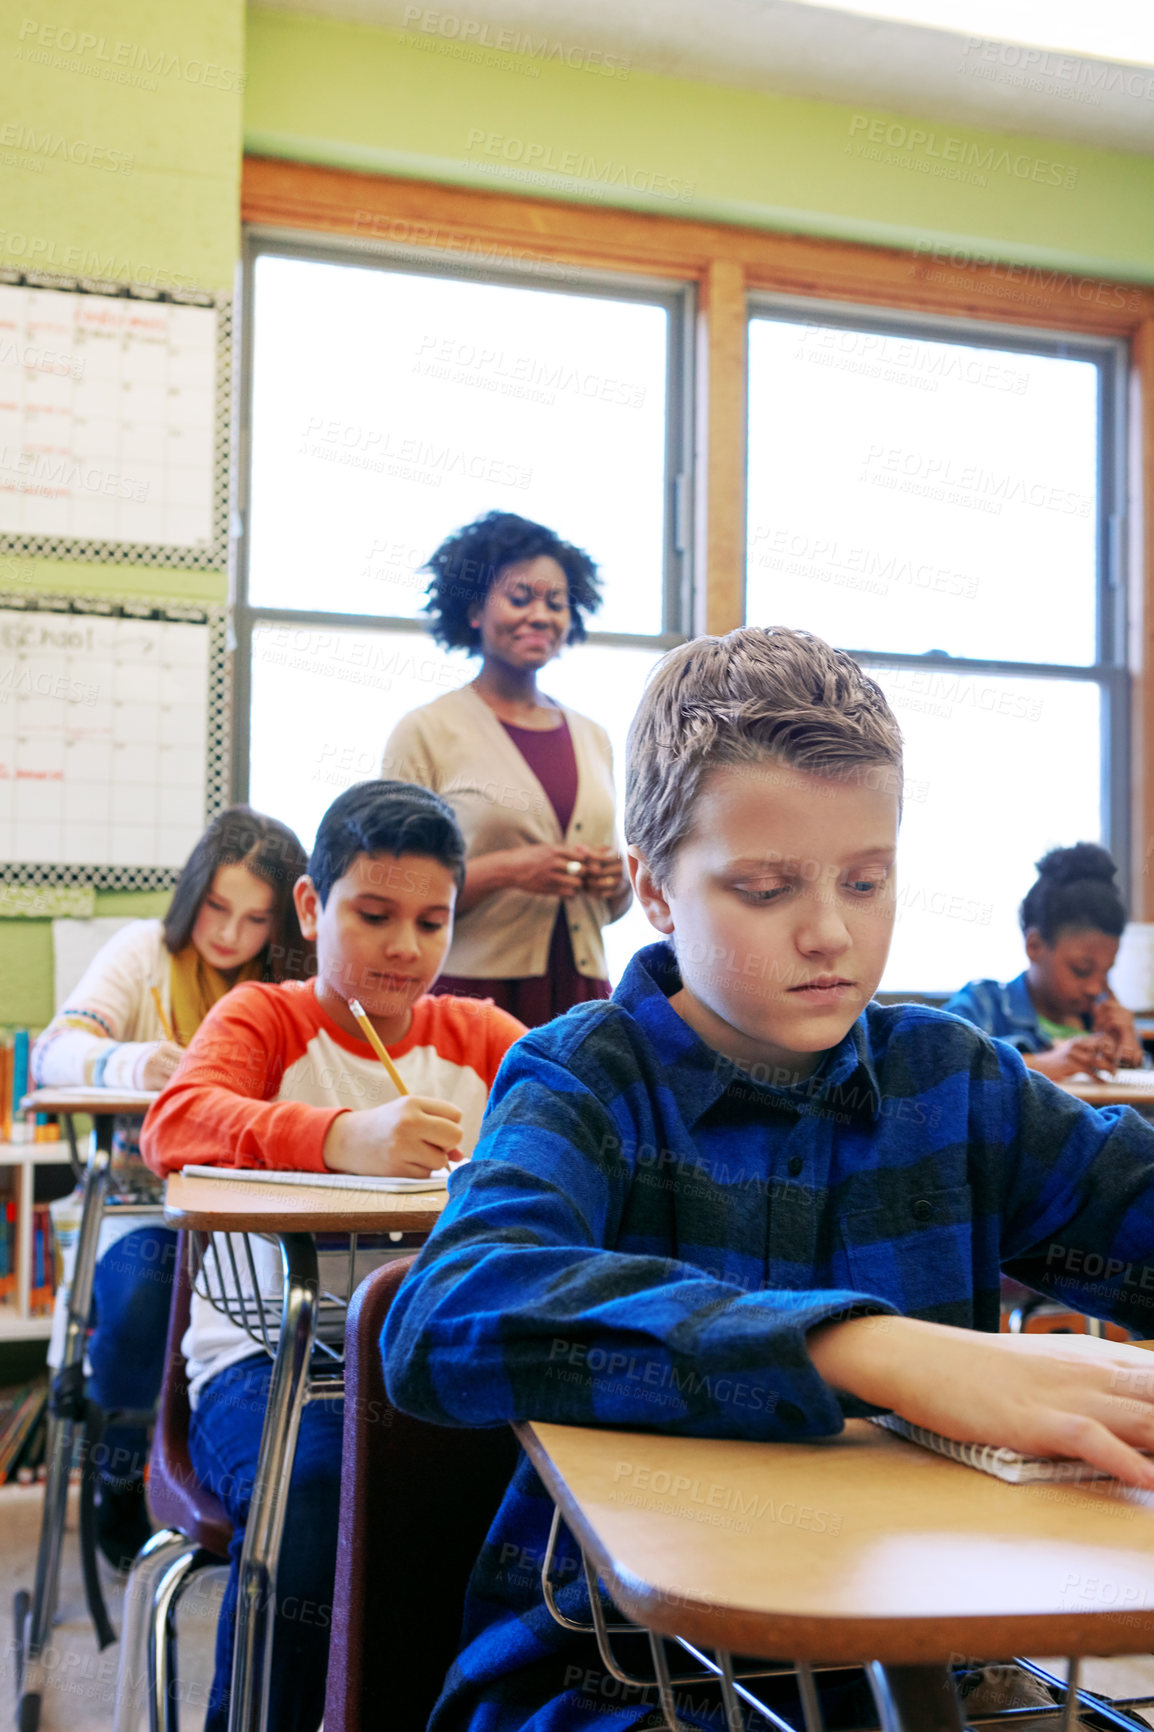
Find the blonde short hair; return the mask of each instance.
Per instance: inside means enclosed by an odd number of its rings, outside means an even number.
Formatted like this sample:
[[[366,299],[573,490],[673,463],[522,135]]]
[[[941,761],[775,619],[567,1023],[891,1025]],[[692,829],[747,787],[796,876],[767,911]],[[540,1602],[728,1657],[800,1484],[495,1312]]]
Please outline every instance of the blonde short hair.
[[[791,769],[826,778],[858,781],[902,792],[902,741],[900,729],[881,689],[850,656],[804,630],[746,626],[721,637],[699,637],[669,652],[651,673],[629,732],[624,823],[626,841],[640,848],[658,883],[667,881],[676,851],[692,831],[696,803],[706,776],[714,767],[759,764],[772,759]]]

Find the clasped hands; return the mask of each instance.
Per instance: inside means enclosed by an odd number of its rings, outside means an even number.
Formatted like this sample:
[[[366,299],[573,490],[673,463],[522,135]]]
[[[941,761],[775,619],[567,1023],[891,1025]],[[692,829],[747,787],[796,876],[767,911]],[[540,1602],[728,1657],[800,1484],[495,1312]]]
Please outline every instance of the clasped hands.
[[[567,845],[535,844],[517,850],[515,880],[519,888],[535,894],[558,896],[567,899],[581,892],[591,896],[607,898],[619,893],[624,881],[624,869],[621,855],[612,847],[592,848],[576,843]]]

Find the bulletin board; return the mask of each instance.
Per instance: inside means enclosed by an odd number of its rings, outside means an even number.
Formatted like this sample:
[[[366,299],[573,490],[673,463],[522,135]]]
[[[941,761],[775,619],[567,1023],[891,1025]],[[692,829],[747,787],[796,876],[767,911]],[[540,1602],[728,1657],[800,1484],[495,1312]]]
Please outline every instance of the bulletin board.
[[[0,552],[125,564],[223,568],[227,560],[231,316],[228,298],[0,270]]]
[[[207,822],[224,804],[227,738],[227,671],[224,610],[96,597],[25,598],[0,595],[0,884],[83,884],[120,889],[170,888]]]

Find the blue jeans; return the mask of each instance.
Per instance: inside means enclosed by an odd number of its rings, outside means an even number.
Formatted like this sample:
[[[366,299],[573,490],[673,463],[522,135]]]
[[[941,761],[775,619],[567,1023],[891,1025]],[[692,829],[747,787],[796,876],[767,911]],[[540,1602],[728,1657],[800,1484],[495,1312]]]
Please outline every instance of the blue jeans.
[[[165,1346],[175,1267],[177,1236],[171,1229],[151,1224],[121,1238],[96,1262],[87,1352],[91,1367],[90,1390],[102,1408],[150,1409],[156,1405],[163,1376]],[[115,1485],[142,1479],[149,1450],[146,1427],[113,1425],[106,1429],[97,1462],[102,1481]]]
[[[343,1400],[311,1401],[302,1410],[277,1574],[268,1725],[278,1732],[315,1732],[323,1717],[336,1556],[344,1405]],[[189,1449],[196,1476],[222,1503],[237,1529],[230,1550],[230,1571],[218,1622],[214,1676],[204,1732],[227,1732],[229,1694],[232,1675],[240,1562],[273,1366],[264,1356],[231,1366],[210,1379],[190,1420]]]

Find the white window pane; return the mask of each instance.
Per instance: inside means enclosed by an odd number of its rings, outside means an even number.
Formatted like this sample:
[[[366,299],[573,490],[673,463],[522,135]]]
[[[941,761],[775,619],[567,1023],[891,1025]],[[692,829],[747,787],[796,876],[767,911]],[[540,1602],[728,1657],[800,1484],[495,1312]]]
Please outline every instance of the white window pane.
[[[413,617],[422,605],[427,578],[416,574],[444,536],[488,509],[510,510],[542,522],[589,552],[603,570],[605,602],[595,622],[598,629],[646,633],[661,631],[668,315],[658,305],[261,255],[255,273],[250,601],[261,606]]]
[[[256,626],[253,637],[250,803],[290,824],[310,849],[323,811],[344,788],[379,775],[385,741],[402,715],[475,677],[477,662],[440,651],[427,636],[409,631],[338,632],[288,625]],[[541,686],[550,696],[598,721],[608,731],[613,749],[619,828],[623,809],[626,736],[648,672],[662,652],[588,644],[571,647],[542,673]],[[659,938],[636,905],[604,933],[611,978],[615,983],[635,949]]]
[[[409,631],[337,632],[280,624],[255,626],[253,637],[250,766],[250,802],[292,826],[308,850],[312,845],[319,820],[333,799],[348,786],[379,776],[385,741],[402,715],[472,678],[476,665],[440,651],[425,634]]]
[[[756,317],[750,323],[749,391],[748,620],[805,627],[846,648],[919,654],[935,649],[966,657],[1087,665],[1095,660],[1098,369],[1093,363]]]
[[[885,691],[905,736],[906,793],[898,856],[898,915],[883,991],[955,991],[971,978],[1013,979],[1027,965],[1016,910],[1036,876],[1035,863],[1051,846],[1102,840],[1100,806],[1101,699],[1096,683],[1016,679],[875,666],[868,670]]]

